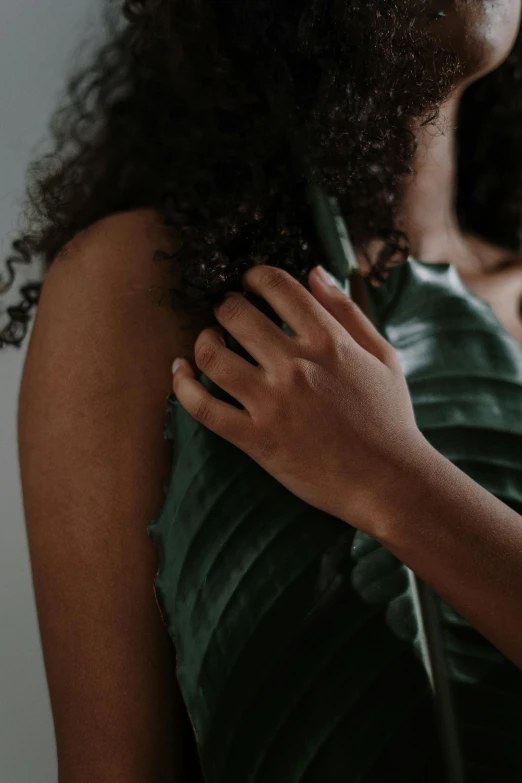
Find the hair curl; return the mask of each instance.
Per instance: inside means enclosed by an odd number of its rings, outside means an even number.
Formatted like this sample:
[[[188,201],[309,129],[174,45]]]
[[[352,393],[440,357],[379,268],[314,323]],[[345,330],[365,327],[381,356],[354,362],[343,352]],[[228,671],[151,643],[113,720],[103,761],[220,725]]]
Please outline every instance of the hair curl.
[[[109,2],[103,14],[109,37],[99,45],[88,66],[77,70],[67,83],[67,99],[52,116],[53,151],[30,164],[25,212],[28,228],[11,244],[15,251],[6,261],[7,276],[0,283],[0,293],[13,287],[16,265],[40,256],[47,268],[75,234],[108,214],[145,207],[154,208],[183,243],[179,251],[169,257],[178,272],[179,286],[171,291],[172,306],[198,310],[219,301],[226,290],[239,289],[242,272],[256,263],[269,263],[286,269],[302,282],[317,260],[318,242],[311,225],[306,183],[312,179],[336,196],[355,244],[366,254],[373,282],[383,280],[383,269],[404,259],[409,252],[407,238],[396,230],[395,221],[405,176],[410,175],[416,138],[404,127],[407,117],[436,121],[440,104],[454,85],[460,66],[455,55],[441,49],[426,25],[415,24],[424,2],[404,4],[404,0],[125,0],[118,10],[119,28]],[[519,248],[522,210],[522,140],[521,37],[509,58],[498,70],[477,82],[465,94],[460,122],[458,212],[462,226],[506,247]],[[0,333],[0,345],[21,345],[42,281],[23,284],[19,304],[5,308],[9,321]],[[379,238],[379,253],[369,253]]]

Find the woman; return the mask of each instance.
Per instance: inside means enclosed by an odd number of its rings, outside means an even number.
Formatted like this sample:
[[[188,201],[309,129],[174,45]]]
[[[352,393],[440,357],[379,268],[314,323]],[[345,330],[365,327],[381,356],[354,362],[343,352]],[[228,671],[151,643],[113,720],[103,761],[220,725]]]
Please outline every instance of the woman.
[[[208,430],[236,448],[225,453],[231,460],[245,454],[261,467],[259,486],[289,490],[279,503],[303,501],[334,535],[345,522],[380,544],[424,579],[511,662],[510,677],[522,664],[521,638],[511,631],[521,620],[520,514],[442,456],[418,430],[398,352],[341,291],[323,284],[316,266],[324,247],[310,219],[309,182],[336,196],[356,249],[359,268],[379,289],[358,285],[357,301],[382,316],[410,255],[421,260],[427,292],[447,260],[466,284],[461,301],[488,300],[496,315],[493,330],[508,350],[514,376],[520,342],[520,193],[518,156],[520,0],[489,2],[279,2],[225,3],[160,0],[124,4],[128,25],[102,51],[95,66],[73,83],[73,111],[55,126],[62,167],[37,175],[32,202],[45,222],[15,244],[22,261],[39,251],[49,264],[24,369],[19,408],[20,457],[33,576],[56,731],[60,780],[182,780],[198,774],[183,702],[178,691],[169,636],[153,603],[152,584],[159,562],[143,531],[160,506],[170,453],[161,438],[165,396],[171,388],[202,439]],[[229,731],[225,758],[214,719],[200,749],[206,779],[244,780],[256,768],[259,780],[297,780],[296,760],[308,754],[295,731],[282,748],[298,747],[297,757],[275,755],[263,768],[253,714],[245,714],[241,746]],[[431,717],[423,700],[421,712],[412,713],[404,748],[379,747],[379,758],[356,758],[355,745],[339,759],[340,747],[302,772],[310,779],[406,779],[405,750],[426,749]],[[27,286],[2,336],[5,343],[19,344],[39,287]],[[256,669],[234,670],[235,694],[268,683],[270,649],[257,649]],[[417,779],[441,778],[441,758],[463,778],[441,727],[441,742]],[[172,358],[186,356],[240,406],[211,392],[185,363],[170,379]],[[425,695],[425,678],[407,654],[397,685]],[[197,700],[200,726],[208,693],[193,691],[186,666],[181,672],[185,701]],[[254,360],[228,349],[216,320]],[[278,683],[281,690],[303,656],[294,654]],[[259,297],[263,313],[237,293],[243,285]],[[366,699],[357,708],[379,714],[385,702]],[[172,624],[163,580],[160,597],[163,619]],[[479,781],[487,765],[483,758],[469,767]],[[216,683],[232,696],[215,657]],[[171,484],[188,479],[180,459]],[[289,328],[278,330],[264,299]],[[485,317],[481,320],[466,349],[471,354]],[[71,138],[80,144],[68,158],[64,149]],[[505,779],[520,769],[510,757]],[[90,94],[98,98],[93,111],[85,107]],[[280,617],[281,635],[293,617]],[[370,733],[356,739],[366,748]],[[170,289],[173,302],[160,301]]]

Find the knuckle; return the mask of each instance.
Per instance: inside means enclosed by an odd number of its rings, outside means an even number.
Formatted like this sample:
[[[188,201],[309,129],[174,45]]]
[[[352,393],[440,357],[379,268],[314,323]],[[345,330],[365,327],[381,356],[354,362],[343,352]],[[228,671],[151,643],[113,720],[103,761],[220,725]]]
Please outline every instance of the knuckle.
[[[337,330],[325,330],[321,329],[316,332],[313,337],[313,341],[311,345],[313,352],[313,356],[321,358],[339,353],[344,350],[345,344],[341,332]]]
[[[400,367],[399,357],[396,350],[390,343],[383,339],[381,350],[382,361],[386,364],[391,367]]]
[[[210,405],[206,399],[202,398],[196,402],[192,416],[199,422],[206,426],[208,426],[214,423],[214,414],[212,409]]]
[[[260,270],[260,286],[268,290],[273,290],[278,288],[286,283],[287,275],[284,271],[276,268],[266,267],[262,267]]]
[[[340,301],[340,307],[342,315],[349,318],[362,313],[361,309],[359,307],[351,298],[345,297]]]
[[[241,316],[244,310],[244,300],[243,295],[234,293],[226,297],[220,305],[217,312],[221,316],[227,319],[227,320],[236,319]]]
[[[341,336],[332,336],[319,341],[315,349],[315,355],[317,363],[322,366],[330,366],[339,367],[345,364],[349,361],[349,353],[347,349],[346,339]]]
[[[287,363],[286,372],[286,376],[292,387],[303,388],[309,386],[313,374],[312,367],[312,363],[308,359],[296,358]]]
[[[218,352],[217,347],[206,338],[200,341],[198,337],[195,348],[195,360],[197,365],[202,371],[206,372],[215,368],[218,360]]]
[[[302,338],[302,343],[306,354],[311,362],[317,362],[322,360],[326,357],[336,358],[343,357],[346,352],[346,329],[339,324],[335,324],[332,328],[330,324],[322,322],[318,327],[312,330],[309,334]]]

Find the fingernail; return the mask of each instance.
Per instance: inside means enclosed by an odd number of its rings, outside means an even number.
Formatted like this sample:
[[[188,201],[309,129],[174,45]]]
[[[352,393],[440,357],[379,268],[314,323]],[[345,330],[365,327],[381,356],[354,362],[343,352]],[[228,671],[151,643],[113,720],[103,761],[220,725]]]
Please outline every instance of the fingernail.
[[[176,358],[173,363],[172,366],[172,374],[174,374],[179,368],[182,364],[184,360],[180,358]]]
[[[336,283],[333,277],[326,270],[322,265],[318,265],[317,267],[318,274],[321,280],[325,285],[330,286],[336,286]]]

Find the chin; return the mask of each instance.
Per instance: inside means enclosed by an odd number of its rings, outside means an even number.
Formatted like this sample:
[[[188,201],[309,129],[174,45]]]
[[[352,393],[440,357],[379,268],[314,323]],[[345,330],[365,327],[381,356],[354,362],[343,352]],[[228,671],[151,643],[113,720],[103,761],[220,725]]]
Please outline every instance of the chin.
[[[461,61],[463,69],[463,82],[469,83],[499,67],[510,54],[518,36],[521,22],[522,0],[434,0],[428,3],[427,12],[430,28],[444,46],[455,52]]]

